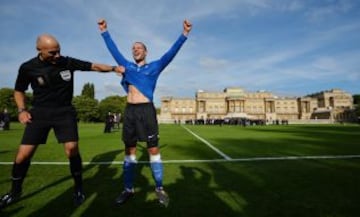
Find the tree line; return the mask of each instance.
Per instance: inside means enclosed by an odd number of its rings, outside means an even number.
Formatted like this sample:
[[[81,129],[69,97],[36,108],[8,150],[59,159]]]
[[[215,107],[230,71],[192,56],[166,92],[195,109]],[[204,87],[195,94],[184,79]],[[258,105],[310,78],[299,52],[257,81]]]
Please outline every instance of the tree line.
[[[106,97],[100,101],[95,98],[95,88],[94,84],[90,83],[86,83],[83,87],[81,95],[73,97],[73,106],[77,109],[78,117],[79,121],[86,122],[103,122],[106,117],[105,117],[108,112],[117,113],[123,114],[126,104],[126,96],[119,96],[115,95]],[[17,121],[17,107],[15,103],[13,95],[15,89],[9,88],[0,88],[0,113],[6,108],[10,115],[12,121]],[[357,117],[360,117],[360,94],[354,94],[353,97],[356,113]],[[26,93],[26,104],[27,108],[31,107],[32,93]],[[157,113],[159,113],[161,109],[157,109]]]
[[[94,84],[90,83],[86,83],[83,87],[82,91],[80,95],[74,97],[72,102],[77,111],[77,116],[79,121],[86,122],[103,122],[107,113],[110,112],[115,113],[119,113],[123,114],[126,104],[126,96],[109,96],[99,101],[100,100],[95,99],[95,89]],[[0,88],[0,106],[1,112],[5,109],[7,109],[10,115],[12,121],[17,121],[18,113],[16,104],[13,97],[14,89],[10,88]],[[26,93],[26,107],[31,109],[31,102],[33,97],[31,93]]]
[[[360,118],[360,94],[357,94],[353,95],[353,97],[355,107],[355,111],[358,118]],[[360,122],[360,119],[359,120]]]

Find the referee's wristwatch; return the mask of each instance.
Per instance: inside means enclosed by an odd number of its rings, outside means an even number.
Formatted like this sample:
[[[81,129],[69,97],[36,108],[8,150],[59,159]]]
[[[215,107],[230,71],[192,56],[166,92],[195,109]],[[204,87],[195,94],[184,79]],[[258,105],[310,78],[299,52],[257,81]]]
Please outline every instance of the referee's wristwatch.
[[[18,110],[18,114],[23,113],[21,112],[27,111],[26,108],[19,108]]]

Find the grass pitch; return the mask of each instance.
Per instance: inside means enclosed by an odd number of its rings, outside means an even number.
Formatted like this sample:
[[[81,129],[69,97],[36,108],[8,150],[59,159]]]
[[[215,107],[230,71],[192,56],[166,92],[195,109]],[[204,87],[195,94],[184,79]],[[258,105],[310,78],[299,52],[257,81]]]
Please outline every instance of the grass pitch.
[[[47,144],[39,147],[34,157],[24,185],[22,200],[1,211],[0,216],[60,217],[69,216],[82,216],[86,217],[139,216],[155,217],[164,216],[204,217],[215,216],[237,216],[261,217],[266,216],[283,217],[326,217],[357,217],[359,213],[360,177],[360,125],[298,125],[276,126],[253,126],[244,128],[239,126],[216,126],[160,125],[160,147],[165,170],[164,179],[165,188],[170,196],[170,205],[166,208],[159,206],[155,199],[154,184],[147,162],[148,158],[145,144],[139,144],[137,157],[140,162],[137,167],[135,188],[136,196],[122,206],[115,206],[114,201],[122,189],[122,161],[125,153],[118,129],[110,134],[103,134],[103,124],[80,124],[79,126],[80,136],[80,147],[84,165],[84,187],[87,198],[84,204],[77,208],[72,205],[72,189],[73,183],[62,145],[57,143],[54,134],[50,134]],[[0,193],[6,193],[11,184],[9,179],[13,160],[24,128],[20,124],[12,123],[10,131],[0,131]]]

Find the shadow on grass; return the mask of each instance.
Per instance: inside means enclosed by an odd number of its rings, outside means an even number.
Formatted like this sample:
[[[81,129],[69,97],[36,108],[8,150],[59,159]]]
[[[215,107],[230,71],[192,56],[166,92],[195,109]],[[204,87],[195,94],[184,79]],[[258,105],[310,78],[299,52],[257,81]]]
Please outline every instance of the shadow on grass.
[[[87,200],[91,200],[95,207],[103,207],[107,205],[106,201],[101,198],[105,198],[114,197],[115,195],[113,190],[115,189],[113,179],[116,174],[118,169],[108,164],[91,164],[91,163],[83,168],[83,172],[84,176],[88,172],[92,172],[96,169],[96,173],[92,175],[88,178],[84,177],[84,191],[87,198],[84,204],[79,207],[75,207],[72,199],[73,189],[72,185],[65,191],[60,194],[55,198],[49,201],[40,208],[28,215],[28,217],[36,217],[47,216],[58,217],[71,216],[78,211],[76,209],[82,209],[82,206],[86,204]],[[36,194],[51,188],[55,187],[61,183],[73,179],[70,175],[60,179],[24,196],[22,200],[30,198],[36,201]],[[110,161],[115,159],[116,155],[120,153],[120,151],[113,151],[98,155],[92,159],[92,162]],[[101,215],[93,215],[96,216],[103,216]]]
[[[241,212],[241,216],[245,216],[260,217],[264,216],[285,217],[301,217],[305,216],[310,217],[340,216],[353,217],[358,216],[358,206],[360,190],[359,185],[360,175],[354,173],[360,169],[359,160],[344,161],[340,160],[299,160],[297,161],[286,162],[276,161],[271,162],[233,163],[224,163],[210,164],[213,171],[217,171],[214,177],[217,184],[227,190],[229,195],[235,195],[235,198],[239,198],[233,203],[238,207]],[[223,169],[232,167],[231,171]],[[230,196],[228,200],[233,200]]]
[[[183,217],[195,216],[200,217],[217,216],[221,217],[226,216],[238,216],[238,213],[235,212],[215,194],[211,186],[212,174],[213,173],[197,167],[185,166],[180,166],[176,165],[172,168],[164,164],[165,174],[170,174],[175,173],[174,176],[179,177],[171,184],[164,186],[170,197],[170,202],[168,207],[162,207],[157,201],[154,190],[155,186],[154,182],[152,178],[149,164],[137,164],[137,171],[135,179],[135,196],[125,204],[121,206],[113,206],[111,210],[102,210],[108,216],[131,216],[135,217],[142,216],[152,217],[167,216],[185,216]],[[147,149],[138,147],[140,154],[139,161],[148,161],[148,156]],[[86,211],[84,216],[95,216],[97,215],[86,215],[94,213]],[[165,175],[164,180],[171,178]],[[165,171],[170,168],[169,172]]]
[[[322,126],[292,126],[257,126],[240,129],[237,137],[224,136],[224,138],[218,137],[212,139],[213,144],[218,145],[223,152],[229,154],[233,158],[249,157],[282,156],[325,155],[356,155],[360,154],[360,147],[359,143],[360,139],[360,127],[356,126],[344,126],[340,125]]]
[[[3,150],[5,151],[0,151],[0,154],[7,154],[13,151],[7,150]]]
[[[215,195],[210,185],[212,173],[196,167],[176,166],[172,168],[170,174],[176,172],[175,176],[178,177],[173,184],[166,185],[165,189],[168,193],[170,197],[170,205],[166,208],[161,206],[157,201],[154,190],[155,185],[151,175],[150,165],[147,163],[138,163],[136,169],[135,180],[134,184],[135,190],[135,196],[121,206],[115,205],[114,201],[117,195],[110,196],[104,195],[98,197],[99,201],[94,200],[88,208],[83,212],[81,216],[131,216],[135,217],[142,216],[152,217],[167,216],[180,216],[189,217],[189,216],[208,217],[210,213],[212,216],[237,216],[230,207]],[[138,145],[138,161],[149,161],[148,153],[145,147]],[[123,190],[122,183],[123,176],[121,175],[120,180],[116,180],[117,187],[111,189],[118,194]],[[167,166],[164,164],[165,173],[167,174]],[[168,179],[165,175],[164,180]],[[100,187],[99,191],[104,190]],[[161,146],[163,149],[165,146]]]
[[[48,201],[44,200],[42,206],[31,212],[28,216],[33,217],[50,216],[54,217],[59,216],[108,217],[116,216],[157,217],[163,216],[178,217],[218,217],[237,217],[241,216],[262,217],[266,216],[283,217],[305,217],[340,216],[353,217],[358,216],[358,206],[360,190],[359,160],[316,160],[240,162],[178,164],[164,164],[165,174],[164,180],[171,180],[164,186],[170,197],[169,207],[165,208],[159,206],[156,200],[154,192],[154,184],[148,164],[137,164],[135,183],[136,196],[122,206],[115,206],[114,200],[122,190],[122,165],[91,164],[84,167],[84,187],[87,198],[84,204],[77,208],[72,206],[72,186],[67,187],[56,197]],[[249,154],[257,147],[259,154],[269,142],[246,140],[217,139],[218,144],[251,143],[241,149]],[[67,176],[24,196],[29,200],[36,200],[37,194],[50,188],[55,188],[61,183],[71,181],[71,177]],[[92,162],[112,161],[120,151],[110,151],[92,158]],[[139,145],[138,154],[138,161],[148,161],[147,150]],[[273,142],[303,144],[302,137],[293,140],[279,139]],[[275,153],[297,154],[293,148],[280,147]],[[14,216],[27,207],[14,207],[16,208],[7,212],[4,216]],[[268,147],[268,154],[274,153],[273,144]],[[316,145],[312,152],[316,153],[318,149]],[[299,148],[299,154],[305,152]],[[318,148],[322,152],[323,145]],[[188,149],[192,151],[201,149]],[[306,150],[312,148],[307,146]],[[308,133],[304,133],[305,138]]]
[[[72,200],[73,187],[70,186],[54,198],[48,201],[44,200],[44,204],[39,208],[26,215],[29,217],[35,217],[50,216],[54,217],[73,216],[96,217],[129,216],[145,216],[149,217],[170,216],[196,216],[200,217],[217,216],[221,217],[226,216],[239,216],[239,213],[234,211],[216,192],[223,191],[217,187],[213,187],[212,178],[216,171],[213,172],[196,166],[192,166],[164,165],[165,170],[170,167],[170,171],[164,174],[175,174],[174,183],[165,186],[166,191],[170,194],[170,203],[167,208],[160,206],[156,198],[154,190],[154,182],[151,175],[149,164],[145,163],[139,163],[136,168],[135,187],[135,196],[125,204],[121,206],[115,205],[115,199],[123,188],[122,183],[123,175],[118,175],[122,170],[122,165],[94,164],[90,164],[84,167],[84,187],[87,198],[85,202],[79,207],[73,207]],[[66,176],[39,189],[31,193],[24,195],[23,199],[34,200],[39,193],[56,187],[63,182],[72,180],[71,176]],[[119,151],[113,151],[98,155],[91,162],[110,161],[116,157]],[[148,161],[148,154],[146,148],[139,146],[138,151],[139,161]],[[2,214],[9,216],[16,216],[16,213],[27,207],[18,207]],[[168,179],[165,175],[164,180]]]

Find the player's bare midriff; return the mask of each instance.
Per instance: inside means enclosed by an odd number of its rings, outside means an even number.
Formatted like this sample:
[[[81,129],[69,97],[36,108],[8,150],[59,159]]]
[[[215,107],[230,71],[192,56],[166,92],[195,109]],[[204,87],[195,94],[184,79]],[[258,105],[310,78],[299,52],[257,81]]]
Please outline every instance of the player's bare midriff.
[[[127,102],[133,104],[146,103],[150,102],[148,98],[143,95],[135,86],[131,85],[129,85],[129,91],[127,97]]]

